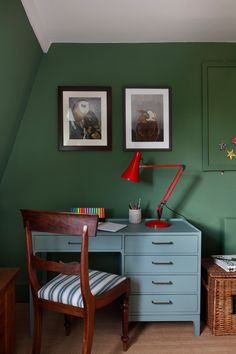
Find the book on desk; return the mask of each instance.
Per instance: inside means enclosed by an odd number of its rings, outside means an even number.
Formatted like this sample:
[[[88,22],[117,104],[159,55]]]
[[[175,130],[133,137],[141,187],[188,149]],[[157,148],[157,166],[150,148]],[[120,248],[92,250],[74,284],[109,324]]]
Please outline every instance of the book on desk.
[[[106,221],[108,222],[99,222],[98,227],[97,229],[101,231],[116,232],[128,226],[126,224],[122,224]]]
[[[228,272],[235,272],[236,270],[236,255],[213,255],[211,256],[213,259],[214,263],[221,267],[223,269]]]
[[[103,207],[95,208],[91,208],[89,207],[83,208],[74,207],[69,210],[72,212],[80,214],[85,214],[98,215],[99,219],[98,228],[97,228],[99,231],[116,232],[126,227],[127,226],[126,224],[122,224],[106,221],[105,220],[105,208]]]

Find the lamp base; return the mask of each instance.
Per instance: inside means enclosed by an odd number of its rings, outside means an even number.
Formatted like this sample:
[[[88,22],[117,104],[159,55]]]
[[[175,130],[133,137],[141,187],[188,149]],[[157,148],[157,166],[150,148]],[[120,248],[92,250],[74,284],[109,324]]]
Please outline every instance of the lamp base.
[[[160,220],[156,219],[158,220],[153,220],[145,222],[145,224],[147,227],[156,228],[165,228],[170,226],[172,224],[169,222],[164,220]]]

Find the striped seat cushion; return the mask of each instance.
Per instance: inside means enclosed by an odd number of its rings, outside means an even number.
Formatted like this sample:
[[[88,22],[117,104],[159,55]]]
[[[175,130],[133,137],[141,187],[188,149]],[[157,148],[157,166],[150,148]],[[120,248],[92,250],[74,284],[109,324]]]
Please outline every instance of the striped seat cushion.
[[[60,274],[54,278],[39,289],[38,293],[38,297],[42,299],[49,300],[78,307],[83,307],[83,302],[80,285],[80,276],[76,275],[68,275]],[[109,290],[121,282],[126,278],[119,275],[102,272],[93,270],[89,270],[89,281],[91,293],[95,296],[95,295],[99,295]]]

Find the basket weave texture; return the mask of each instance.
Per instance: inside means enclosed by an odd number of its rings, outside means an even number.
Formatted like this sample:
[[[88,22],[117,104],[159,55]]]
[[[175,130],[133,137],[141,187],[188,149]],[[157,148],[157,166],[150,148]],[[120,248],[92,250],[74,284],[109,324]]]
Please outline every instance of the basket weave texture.
[[[206,317],[207,323],[213,335],[227,335],[236,334],[236,313],[233,313],[233,296],[236,296],[236,272],[227,272],[220,267],[215,264],[211,259],[202,259],[202,284],[206,292]]]

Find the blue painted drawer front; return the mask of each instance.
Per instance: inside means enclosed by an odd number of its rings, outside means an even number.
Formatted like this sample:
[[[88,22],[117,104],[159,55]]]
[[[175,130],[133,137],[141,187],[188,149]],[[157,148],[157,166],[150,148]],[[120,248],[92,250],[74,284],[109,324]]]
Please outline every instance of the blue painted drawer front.
[[[80,251],[81,247],[81,237],[74,236],[66,237],[58,235],[59,236],[43,236],[34,236],[34,249],[36,249],[43,252],[43,251],[47,252],[54,251],[62,251],[66,252],[75,251]],[[94,250],[94,251],[107,249],[112,250],[121,250],[122,244],[122,240],[121,236],[113,236],[109,237],[105,236],[99,236],[99,238],[95,237],[89,237],[89,250]]]
[[[147,256],[138,255],[132,256],[126,255],[125,258],[124,265],[125,273],[129,273],[133,274],[138,273],[194,273],[198,271],[198,256],[155,256],[157,255]]]
[[[198,290],[198,279],[197,275],[176,275],[170,274],[172,275],[154,275],[148,276],[150,275],[131,276],[131,293],[153,293],[158,294],[163,293],[167,294],[168,293],[196,293]]]
[[[198,310],[198,299],[197,295],[153,295],[147,295],[144,294],[140,295],[130,295],[130,314],[135,313],[149,314],[158,313],[171,313],[173,314],[178,312],[182,314],[187,312],[196,313]]]
[[[163,254],[182,253],[180,254],[187,253],[197,253],[198,249],[198,237],[190,235],[180,236],[171,235],[161,236],[144,236],[139,237],[133,236],[125,236],[125,252],[130,253],[153,253],[157,254],[158,253]]]

